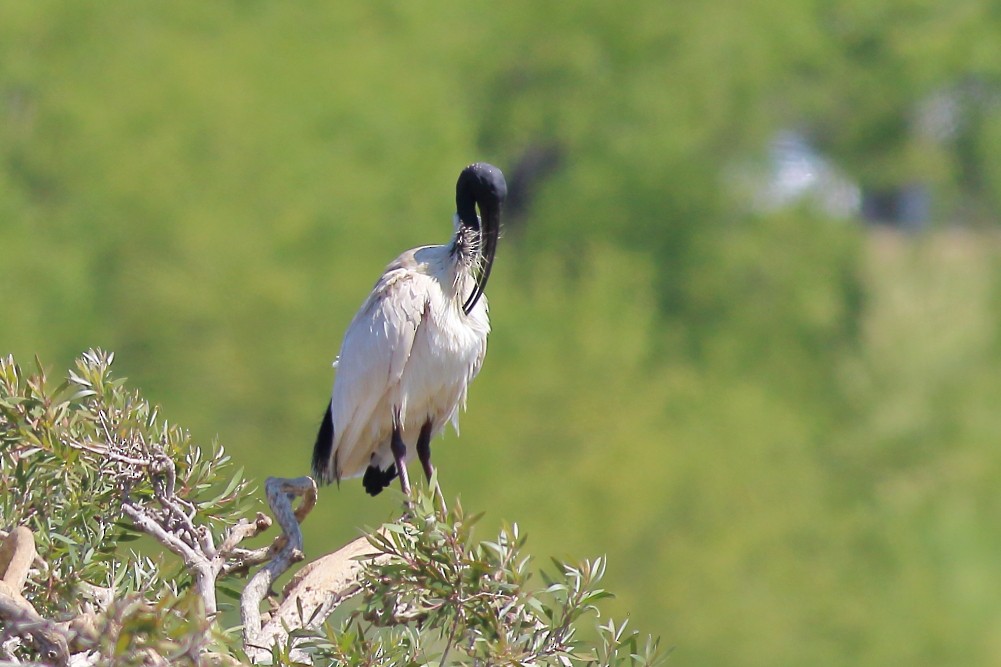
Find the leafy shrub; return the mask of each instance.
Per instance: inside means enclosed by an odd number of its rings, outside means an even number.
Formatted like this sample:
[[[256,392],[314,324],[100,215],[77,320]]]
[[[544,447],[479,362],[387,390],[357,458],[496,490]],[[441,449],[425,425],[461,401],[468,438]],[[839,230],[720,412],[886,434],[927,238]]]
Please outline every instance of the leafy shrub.
[[[159,411],[111,375],[112,354],[92,350],[80,358],[67,380],[53,388],[37,360],[35,373],[26,375],[11,357],[0,361],[0,483],[7,492],[0,496],[0,525],[12,532],[29,528],[41,557],[22,589],[0,589],[0,633],[3,657],[67,664],[231,664],[252,658],[257,663],[386,665],[435,663],[592,665],[653,664],[659,657],[659,644],[609,620],[597,624],[590,641],[577,637],[582,622],[598,615],[597,603],[610,594],[597,587],[606,566],[603,557],[573,565],[555,561],[556,572],[533,587],[518,525],[505,528],[495,541],[474,541],[472,529],[478,517],[468,517],[458,503],[449,513],[435,507],[436,495],[420,494],[401,520],[383,525],[367,537],[377,556],[358,565],[360,584],[343,598],[360,591],[360,602],[337,620],[327,618],[335,604],[299,611],[298,624],[286,628],[270,646],[256,646],[245,615],[243,638],[216,599],[216,591],[241,595],[246,605],[250,584],[238,593],[238,576],[296,546],[288,531],[271,546],[254,551],[238,547],[240,540],[271,525],[261,513],[253,524],[242,518],[254,505],[250,485],[219,444],[203,449],[182,429],[159,417]],[[127,546],[145,534],[180,558],[143,554]]]

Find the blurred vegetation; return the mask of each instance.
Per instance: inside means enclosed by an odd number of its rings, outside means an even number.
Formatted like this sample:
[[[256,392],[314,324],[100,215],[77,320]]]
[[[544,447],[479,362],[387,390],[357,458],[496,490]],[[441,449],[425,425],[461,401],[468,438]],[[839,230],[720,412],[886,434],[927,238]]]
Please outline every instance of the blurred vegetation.
[[[1001,255],[994,228],[1001,212],[1001,60],[996,49],[1001,13],[987,0],[703,3],[399,3],[386,0],[348,7],[315,3],[2,3],[0,13],[0,279],[5,288],[0,350],[66,367],[83,350],[98,345],[118,352],[118,370],[203,440],[216,436],[253,477],[302,475],[331,380],[330,364],[351,316],[386,263],[404,248],[447,240],[455,175],[470,160],[491,160],[513,177],[533,154],[548,168],[522,171],[522,200],[509,221],[489,290],[494,323],[490,355],[471,395],[461,440],[450,434],[434,449],[446,492],[488,512],[484,522],[519,521],[540,553],[607,554],[613,613],[630,611],[638,627],[663,636],[681,665],[987,665],[1001,660],[998,552],[1001,542],[999,431]],[[777,130],[800,130],[868,192],[886,192],[919,184],[930,193],[935,221],[922,236],[906,238],[827,218],[807,206],[754,213],[725,186],[728,166],[763,151]],[[366,498],[358,483],[327,490],[307,529],[307,547],[321,554],[389,516],[395,503]]]

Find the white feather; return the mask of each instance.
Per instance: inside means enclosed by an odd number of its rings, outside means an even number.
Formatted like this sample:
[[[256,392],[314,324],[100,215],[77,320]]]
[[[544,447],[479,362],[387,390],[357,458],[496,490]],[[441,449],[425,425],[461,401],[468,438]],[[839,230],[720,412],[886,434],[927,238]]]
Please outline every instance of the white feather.
[[[489,328],[486,297],[481,298],[467,316],[462,311],[462,303],[473,287],[473,277],[454,262],[448,246],[429,246],[407,251],[390,264],[347,329],[336,365],[337,370],[332,394],[331,413],[334,429],[333,454],[337,479],[360,476],[370,464],[385,469],[394,461],[389,448],[395,419],[411,459],[419,431],[426,421],[432,423],[432,436],[438,434],[449,420],[457,429],[459,406],[465,407],[468,386],[480,369],[485,355]]]

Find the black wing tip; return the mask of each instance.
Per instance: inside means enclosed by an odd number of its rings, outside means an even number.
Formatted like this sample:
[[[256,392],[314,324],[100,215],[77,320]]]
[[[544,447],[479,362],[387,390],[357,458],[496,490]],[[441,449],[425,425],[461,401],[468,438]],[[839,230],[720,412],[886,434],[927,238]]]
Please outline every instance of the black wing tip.
[[[316,480],[322,485],[331,483],[336,478],[333,461],[333,453],[334,427],[332,420],[331,404],[328,404],[319,429],[314,447],[312,459],[312,471]]]

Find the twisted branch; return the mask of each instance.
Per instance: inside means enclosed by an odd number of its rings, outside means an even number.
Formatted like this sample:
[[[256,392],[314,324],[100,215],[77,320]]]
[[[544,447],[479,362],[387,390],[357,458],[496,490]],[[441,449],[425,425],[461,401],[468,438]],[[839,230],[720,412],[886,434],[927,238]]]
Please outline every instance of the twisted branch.
[[[241,613],[244,626],[245,650],[255,662],[267,654],[267,648],[272,644],[262,634],[261,602],[269,594],[272,582],[294,563],[303,560],[303,536],[299,525],[316,503],[317,491],[315,482],[309,476],[290,479],[270,477],[266,480],[265,487],[269,505],[283,531],[282,537],[276,539],[269,551],[276,551],[270,561],[251,578],[241,595]],[[297,510],[293,510],[290,500],[297,497],[303,499]]]
[[[19,526],[10,532],[0,545],[0,618],[8,626],[5,633],[30,638],[37,646],[41,655],[53,664],[66,665],[69,660],[69,633],[57,624],[40,616],[31,604],[22,595],[28,572],[37,555],[33,534],[27,527]]]

